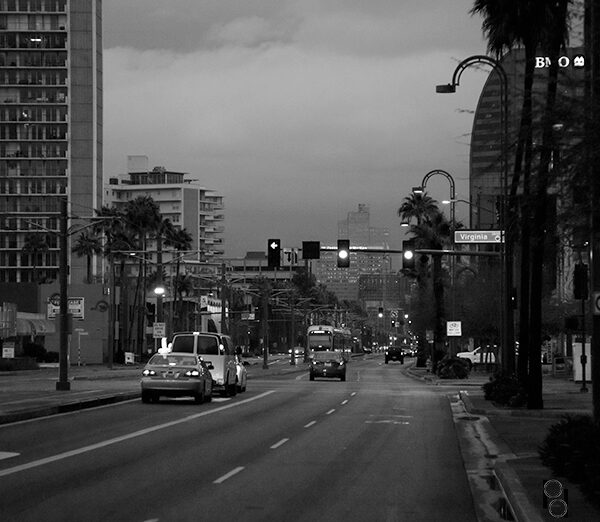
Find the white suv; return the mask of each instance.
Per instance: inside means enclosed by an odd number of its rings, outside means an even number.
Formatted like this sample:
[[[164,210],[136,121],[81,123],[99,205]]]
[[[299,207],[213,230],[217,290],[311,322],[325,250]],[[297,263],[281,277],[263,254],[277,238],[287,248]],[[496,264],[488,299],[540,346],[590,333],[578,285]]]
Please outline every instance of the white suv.
[[[205,363],[211,363],[213,367],[210,371],[213,378],[213,390],[218,390],[227,395],[232,396],[236,395],[237,375],[236,355],[231,338],[222,334],[211,332],[182,332],[173,334],[172,342],[168,344],[168,349],[175,352],[193,353],[200,356]]]

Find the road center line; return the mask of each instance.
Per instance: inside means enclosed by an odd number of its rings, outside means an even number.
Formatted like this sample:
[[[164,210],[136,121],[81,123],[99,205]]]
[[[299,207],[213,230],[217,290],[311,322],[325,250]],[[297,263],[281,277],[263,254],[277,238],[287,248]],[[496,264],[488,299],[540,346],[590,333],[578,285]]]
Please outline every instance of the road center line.
[[[277,449],[288,441],[289,441],[289,438],[283,438],[278,442],[270,447],[270,449]]]
[[[351,395],[352,398],[354,396],[358,393],[356,392],[352,392]]]
[[[147,428],[80,448],[55,455],[10,468],[0,470],[0,477],[6,476],[54,462],[102,448],[148,434],[157,431],[184,423],[212,414],[263,398],[275,392],[275,390],[271,390],[251,398],[238,401],[219,407],[188,416],[183,418]]]
[[[340,404],[343,405],[344,405],[348,403],[349,402],[347,399],[345,400]]]
[[[228,479],[233,476],[240,472],[245,468],[243,467],[237,467],[232,470],[219,478],[212,483],[216,484],[220,484]]]
[[[310,422],[304,426],[304,428],[308,428],[314,425],[315,423],[316,425],[316,420],[315,422],[314,420]]]
[[[335,412],[336,410],[334,409],[329,410],[327,413],[326,411],[326,415],[329,415]]]

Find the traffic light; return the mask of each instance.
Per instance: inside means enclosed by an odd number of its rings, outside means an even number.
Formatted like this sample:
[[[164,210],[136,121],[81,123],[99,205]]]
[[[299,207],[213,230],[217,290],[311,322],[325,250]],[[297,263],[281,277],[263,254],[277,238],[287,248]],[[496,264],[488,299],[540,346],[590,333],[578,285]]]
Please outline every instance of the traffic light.
[[[302,259],[320,259],[320,241],[302,241]]]
[[[384,312],[384,311],[383,307],[379,307],[378,310],[378,316],[379,318],[383,318]]]
[[[588,299],[588,265],[583,263],[577,263],[574,268],[574,276],[573,281],[574,297],[575,299],[584,300]]]
[[[268,239],[267,249],[268,267],[271,268],[275,268],[280,266],[281,258],[281,243],[280,239]]]
[[[350,244],[349,240],[338,240],[337,251],[337,266],[341,268],[348,268],[350,265]]]
[[[402,266],[403,270],[411,270],[411,271],[415,269],[415,259],[414,244],[414,240],[404,240],[402,243]]]

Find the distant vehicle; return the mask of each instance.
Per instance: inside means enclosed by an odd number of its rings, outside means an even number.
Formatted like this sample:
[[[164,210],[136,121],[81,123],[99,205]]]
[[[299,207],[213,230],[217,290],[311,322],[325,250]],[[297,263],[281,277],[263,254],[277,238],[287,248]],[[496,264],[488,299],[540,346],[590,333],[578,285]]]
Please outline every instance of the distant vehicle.
[[[325,351],[319,351],[314,353],[314,355],[310,362],[309,373],[309,380],[314,381],[315,377],[338,378],[342,381],[346,381],[346,360],[341,352]]]
[[[314,325],[308,327],[307,335],[308,353],[311,358],[313,354],[320,351],[333,351],[342,353],[347,361],[349,357],[354,343],[349,329],[335,327],[330,325]]]
[[[466,351],[457,353],[456,356],[468,360],[471,366],[478,364],[496,364],[495,354],[490,350],[485,350],[481,347],[478,347],[471,351]]]
[[[398,345],[393,345],[386,348],[385,353],[385,364],[388,364],[390,360],[398,361],[402,364],[404,364],[404,356],[405,356],[403,347]]]
[[[172,352],[168,354],[155,354],[147,363],[142,373],[141,386],[141,394],[142,402],[158,402],[161,396],[175,397],[180,396],[192,396],[197,403],[210,402],[212,395],[212,376],[210,372],[211,365],[207,364],[198,356],[193,354]]]
[[[296,357],[300,357],[304,356],[304,348],[301,346],[297,346],[293,348],[294,352],[294,356]],[[292,349],[289,349],[287,353],[291,355]]]
[[[231,338],[225,335],[213,332],[182,332],[173,334],[172,342],[167,345],[167,351],[190,353],[201,356],[204,361],[212,364],[213,390],[220,391],[223,395],[235,396],[237,391],[238,369],[236,365],[236,355]]]

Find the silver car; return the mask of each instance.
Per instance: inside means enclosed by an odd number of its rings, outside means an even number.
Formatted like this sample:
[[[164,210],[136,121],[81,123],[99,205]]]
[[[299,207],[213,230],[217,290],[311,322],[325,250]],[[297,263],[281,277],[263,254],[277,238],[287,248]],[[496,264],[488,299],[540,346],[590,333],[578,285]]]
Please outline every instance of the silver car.
[[[193,354],[172,352],[163,354],[159,353],[154,355],[147,363],[142,373],[141,386],[141,397],[143,402],[158,402],[160,396],[176,397],[181,396],[192,396],[197,403],[210,402],[212,397],[212,376],[210,372],[211,365],[207,365],[200,357]]]

